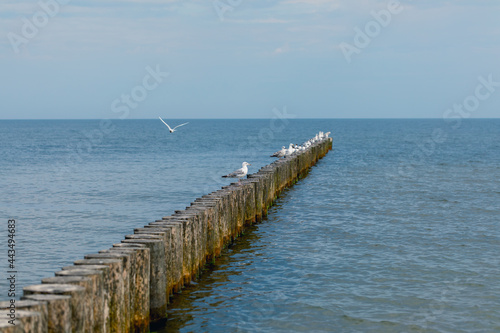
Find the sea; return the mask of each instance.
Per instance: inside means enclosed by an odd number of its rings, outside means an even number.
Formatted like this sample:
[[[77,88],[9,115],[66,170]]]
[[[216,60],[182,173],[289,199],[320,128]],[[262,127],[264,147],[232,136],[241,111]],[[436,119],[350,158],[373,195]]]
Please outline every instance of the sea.
[[[308,175],[280,196],[263,221],[252,226],[194,281],[171,300],[166,323],[152,327],[151,332],[500,332],[500,119],[456,119],[452,122],[438,119],[276,119],[209,120],[197,119],[167,121],[172,125],[190,122],[171,134],[159,119],[137,120],[0,120],[0,127],[0,268],[0,300],[10,300],[8,271],[15,271],[15,298],[22,296],[22,288],[35,283],[88,254],[109,248],[139,227],[183,209],[197,198],[216,190],[232,181],[220,177],[240,167],[243,161],[251,163],[249,174],[274,161],[269,155],[290,143],[302,143],[320,131],[331,131],[333,149],[311,169]],[[15,229],[8,228],[9,220],[15,220]],[[8,256],[8,249],[15,249],[15,256]]]

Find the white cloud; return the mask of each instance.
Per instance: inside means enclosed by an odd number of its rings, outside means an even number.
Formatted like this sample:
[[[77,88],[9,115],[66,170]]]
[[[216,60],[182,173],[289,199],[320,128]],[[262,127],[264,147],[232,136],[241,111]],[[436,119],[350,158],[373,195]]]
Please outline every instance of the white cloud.
[[[290,49],[289,45],[285,45],[281,47],[275,49],[273,53],[276,55],[277,55],[289,52],[290,50]]]

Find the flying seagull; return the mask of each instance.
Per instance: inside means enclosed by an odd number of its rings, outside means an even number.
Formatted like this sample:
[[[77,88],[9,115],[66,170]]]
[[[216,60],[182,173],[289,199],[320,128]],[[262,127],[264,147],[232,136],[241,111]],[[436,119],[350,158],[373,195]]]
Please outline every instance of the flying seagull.
[[[239,180],[239,182],[241,178],[247,175],[248,171],[247,165],[248,166],[252,164],[245,162],[242,163],[242,168],[239,169],[227,175],[221,177],[224,178],[238,178]]]
[[[168,128],[171,134],[172,133],[179,127],[187,124],[188,124],[188,122],[177,126],[172,129],[160,116],[159,118]]]

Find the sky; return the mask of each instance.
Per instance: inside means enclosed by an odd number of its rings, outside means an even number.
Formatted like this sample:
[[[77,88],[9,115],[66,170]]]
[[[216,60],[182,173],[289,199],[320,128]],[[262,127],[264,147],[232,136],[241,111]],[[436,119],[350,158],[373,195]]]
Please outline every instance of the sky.
[[[131,0],[2,0],[0,7],[0,119],[89,119],[212,118],[271,118],[276,110],[286,110],[291,117],[304,118],[500,118],[500,2],[496,0],[429,0],[384,1],[372,0]]]

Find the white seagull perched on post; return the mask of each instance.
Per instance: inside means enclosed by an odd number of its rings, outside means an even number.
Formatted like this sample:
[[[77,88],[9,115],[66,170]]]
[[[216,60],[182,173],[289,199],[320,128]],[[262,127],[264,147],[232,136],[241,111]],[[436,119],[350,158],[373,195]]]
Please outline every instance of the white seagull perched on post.
[[[289,148],[286,150],[285,157],[288,156],[292,155],[294,152],[295,151],[293,147],[293,143],[290,143]]]
[[[249,166],[252,164],[245,162],[242,163],[242,168],[239,169],[233,172],[226,175],[222,176],[222,178],[238,178],[238,182],[240,181],[242,177],[246,176],[248,172],[248,170],[247,166]]]
[[[188,124],[188,122],[177,126],[172,129],[160,116],[159,118],[168,128],[170,132],[171,133],[175,132],[178,127],[183,126],[187,124]]]
[[[271,157],[276,157],[281,158],[279,157],[284,157],[286,153],[286,149],[283,145],[281,150],[276,152],[271,155]]]

